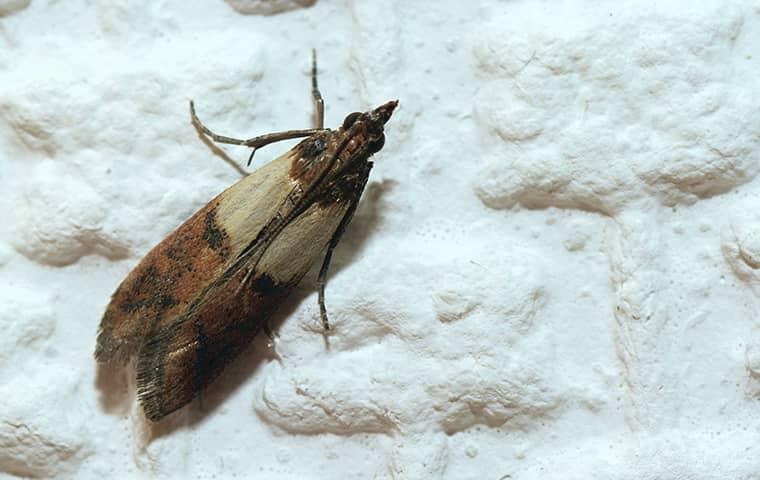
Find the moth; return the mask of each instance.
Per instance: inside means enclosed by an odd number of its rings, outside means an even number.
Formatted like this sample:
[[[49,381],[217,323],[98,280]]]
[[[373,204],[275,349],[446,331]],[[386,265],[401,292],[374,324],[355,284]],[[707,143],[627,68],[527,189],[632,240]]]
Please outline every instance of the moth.
[[[273,133],[243,140],[215,134],[201,123],[190,100],[191,123],[214,142],[252,147],[251,157],[262,146],[282,140],[306,137],[292,149],[241,179],[218,195],[151,250],[127,276],[113,294],[100,323],[95,354],[97,361],[123,364],[136,355],[137,396],[149,421],[157,421],[188,403],[209,385],[267,324],[270,317],[319,257],[323,258],[317,281],[320,316],[325,330],[330,329],[324,302],[324,289],[332,253],[353,216],[373,165],[370,158],[384,146],[384,127],[399,102],[392,100],[370,111],[350,113],[336,130],[324,128],[324,103],[317,85],[316,54],[312,61],[312,93],[315,104],[316,128]]]

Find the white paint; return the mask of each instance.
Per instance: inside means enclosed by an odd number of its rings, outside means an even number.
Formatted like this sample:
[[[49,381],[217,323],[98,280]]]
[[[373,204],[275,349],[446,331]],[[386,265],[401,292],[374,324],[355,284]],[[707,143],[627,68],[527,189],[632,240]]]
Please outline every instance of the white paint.
[[[225,2],[46,2],[0,1],[0,172],[4,187],[0,233],[0,471],[9,475],[79,478],[152,478],[603,479],[753,479],[759,474],[760,366],[758,187],[760,11],[753,2],[544,2],[420,2],[322,1],[301,10],[295,2],[264,2],[297,8],[272,16],[242,15]],[[243,163],[248,152],[238,147],[209,148],[191,127],[187,99],[194,98],[204,121],[216,132],[241,137],[310,125],[309,71],[310,47],[320,52],[320,86],[327,103],[327,125],[338,125],[346,114],[400,98],[363,202],[335,258],[326,293],[334,330],[328,349],[321,338],[313,269],[276,318],[279,336],[273,348],[264,337],[194,404],[151,429],[134,404],[134,380],[119,369],[97,369],[92,356],[97,326],[111,292],[145,252],[238,176],[219,156]],[[257,165],[290,147],[285,143],[257,152]]]
[[[0,3],[0,16],[8,15],[25,8],[30,4],[30,0],[2,0]]]

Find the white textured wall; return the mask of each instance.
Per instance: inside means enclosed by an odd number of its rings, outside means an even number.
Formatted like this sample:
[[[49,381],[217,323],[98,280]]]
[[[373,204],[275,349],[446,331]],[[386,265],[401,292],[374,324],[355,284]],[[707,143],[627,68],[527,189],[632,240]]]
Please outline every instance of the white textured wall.
[[[471,479],[760,479],[760,240],[760,4],[754,1],[693,2],[385,1],[90,1],[0,0],[0,475],[62,478]],[[218,132],[243,137],[310,125],[309,48],[318,48],[328,125],[337,125],[346,113],[400,98],[362,205],[335,257],[326,300],[335,327],[328,350],[320,334],[313,273],[278,314],[279,338],[274,347],[263,337],[198,401],[151,429],[134,401],[134,380],[125,370],[97,368],[92,356],[99,319],[113,289],[146,251],[239,175],[224,160],[243,163],[246,149],[208,146],[190,124],[187,100],[194,97],[202,120]],[[289,147],[281,144],[258,152],[256,165]]]

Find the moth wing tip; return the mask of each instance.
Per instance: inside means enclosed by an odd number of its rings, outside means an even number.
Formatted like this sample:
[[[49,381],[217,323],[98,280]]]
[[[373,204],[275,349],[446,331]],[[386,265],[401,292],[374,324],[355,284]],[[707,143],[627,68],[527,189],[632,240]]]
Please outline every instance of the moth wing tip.
[[[153,422],[157,422],[167,414],[162,407],[162,395],[156,384],[154,379],[151,378],[150,374],[138,366],[137,379],[137,398],[147,419]]]

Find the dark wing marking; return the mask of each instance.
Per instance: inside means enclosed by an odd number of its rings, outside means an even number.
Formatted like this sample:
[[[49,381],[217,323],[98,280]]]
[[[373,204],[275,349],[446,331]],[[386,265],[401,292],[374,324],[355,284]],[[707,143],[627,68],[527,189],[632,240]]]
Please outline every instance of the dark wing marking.
[[[219,196],[195,214],[149,252],[122,282],[113,295],[100,324],[95,355],[99,361],[113,361],[124,363],[135,353],[154,324],[164,318],[175,316],[187,306],[187,299],[192,299],[200,287],[207,284],[218,275],[219,270],[232,260],[228,235],[216,220]]]
[[[147,417],[152,421],[156,421],[187,404],[219,375],[223,369],[247,347],[260,330],[271,313],[289,293],[293,285],[276,285],[265,275],[257,277],[250,288],[238,289],[245,273],[240,268],[237,275],[215,288],[213,293],[190,314],[183,315],[166,326],[156,326],[149,336],[140,353],[137,370],[138,396]]]

